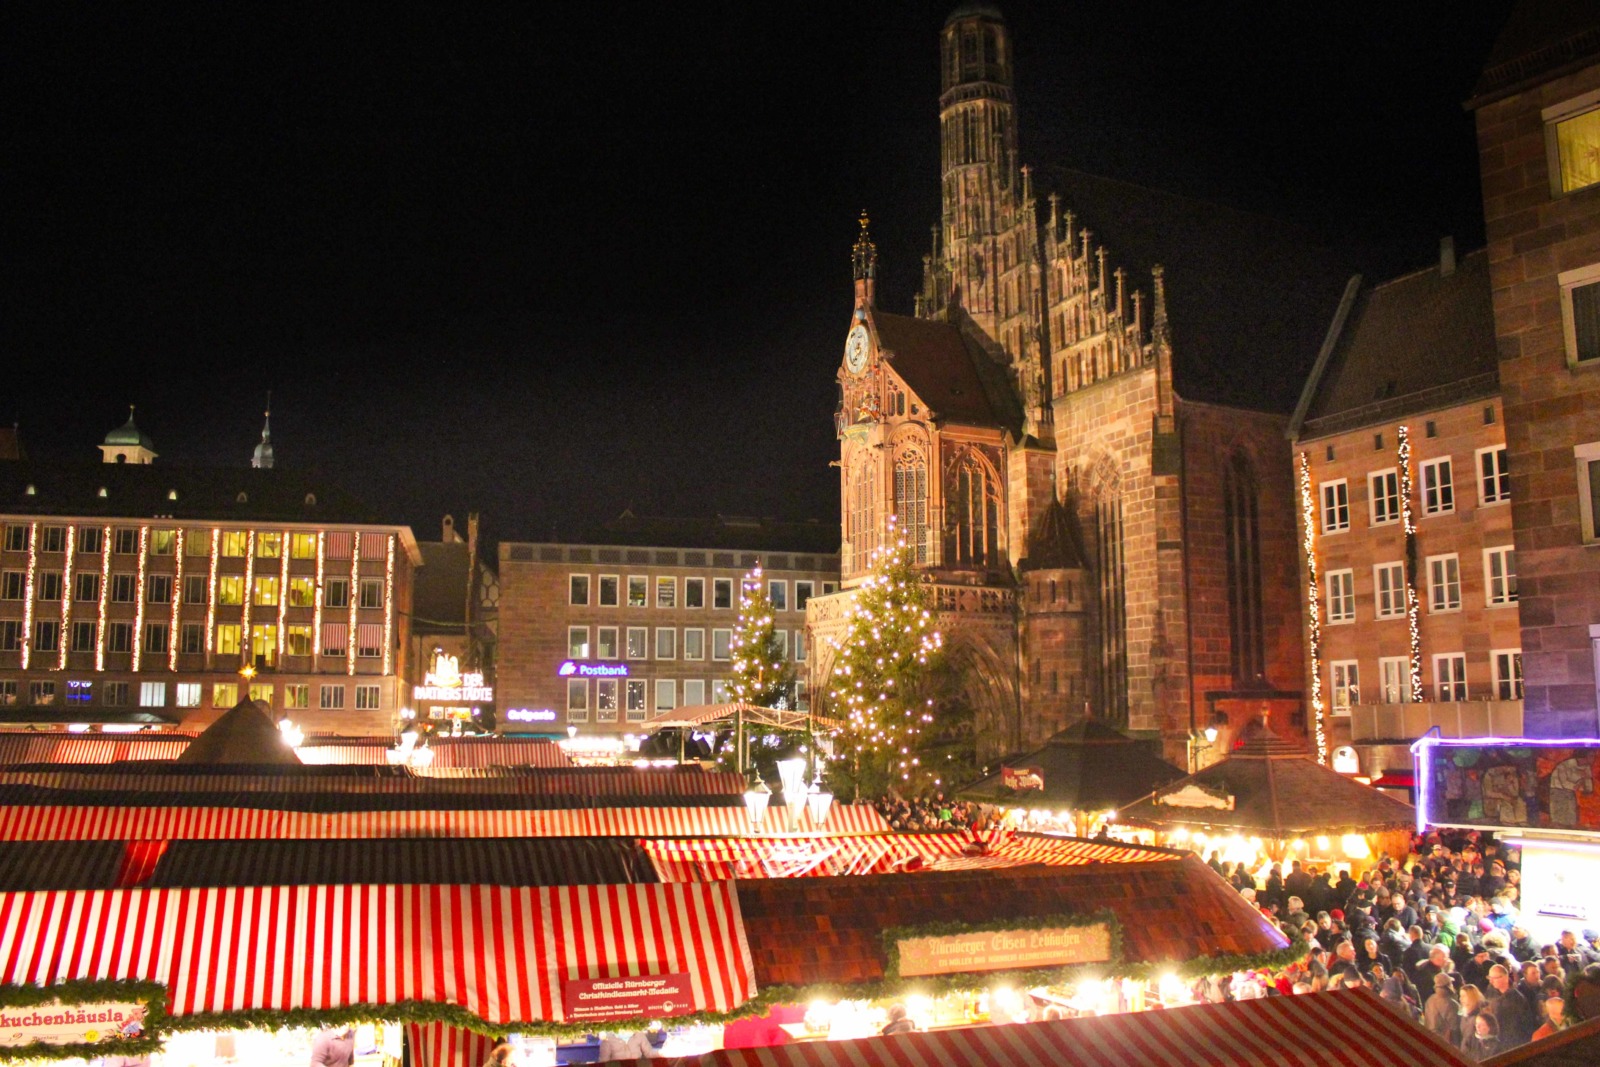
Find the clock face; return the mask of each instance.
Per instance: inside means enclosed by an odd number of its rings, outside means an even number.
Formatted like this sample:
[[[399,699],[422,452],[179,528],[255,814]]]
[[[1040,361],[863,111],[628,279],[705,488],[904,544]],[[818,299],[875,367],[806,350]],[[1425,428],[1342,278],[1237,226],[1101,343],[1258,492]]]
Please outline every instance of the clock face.
[[[845,349],[845,364],[848,371],[853,374],[860,374],[867,364],[868,335],[865,326],[857,323],[852,329],[847,337]]]

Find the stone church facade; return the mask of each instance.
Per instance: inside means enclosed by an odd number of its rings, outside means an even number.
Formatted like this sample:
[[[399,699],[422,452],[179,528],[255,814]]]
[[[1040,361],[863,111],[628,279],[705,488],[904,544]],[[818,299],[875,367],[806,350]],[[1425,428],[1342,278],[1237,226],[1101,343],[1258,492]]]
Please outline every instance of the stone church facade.
[[[831,666],[828,644],[873,550],[895,529],[912,545],[935,596],[943,631],[977,714],[982,755],[1022,750],[1084,714],[1163,740],[1168,758],[1207,761],[1224,751],[1228,730],[1268,713],[1279,730],[1305,732],[1292,475],[1284,416],[1190,399],[1174,375],[1174,346],[1183,342],[1169,321],[1163,269],[1153,264],[1146,291],[1057,196],[1039,205],[1029,169],[1019,163],[1009,35],[998,11],[972,4],[951,15],[942,32],[941,99],[942,212],[911,317],[876,306],[877,253],[863,220],[853,255],[855,298],[838,373],[843,589],[808,606],[813,639],[812,689],[822,695]],[[1225,732],[1212,752],[1186,752],[1188,740],[1214,724]]]

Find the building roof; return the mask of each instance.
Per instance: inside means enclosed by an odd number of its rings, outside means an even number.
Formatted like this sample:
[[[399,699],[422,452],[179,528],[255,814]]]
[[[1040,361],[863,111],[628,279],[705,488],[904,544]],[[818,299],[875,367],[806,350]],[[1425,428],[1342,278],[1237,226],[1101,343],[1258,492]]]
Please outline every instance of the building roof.
[[[1194,855],[1168,861],[1067,867],[1031,867],[846,878],[740,880],[739,901],[759,985],[869,982],[886,977],[885,930],[943,920],[1028,919],[1111,909],[1119,920],[1125,962],[1179,962],[1216,954],[1257,954],[1286,948],[1288,942],[1261,914]]]
[[[291,746],[285,742],[274,720],[265,706],[247,697],[208,726],[174,761],[178,765],[199,764],[220,765],[287,766],[298,767],[302,764]]]
[[[1591,0],[1524,0],[1516,5],[1492,49],[1468,106],[1473,109],[1574,70],[1600,59],[1600,12]]]
[[[1353,298],[1334,315],[1315,367],[1308,377],[1291,431],[1298,436],[1317,436],[1390,421],[1404,416],[1498,393],[1498,357],[1486,249],[1464,255],[1448,276],[1436,265],[1369,288],[1352,283]]]
[[[1107,247],[1108,269],[1127,268],[1130,288],[1150,291],[1150,268],[1162,264],[1173,350],[1175,390],[1180,398],[1288,414],[1313,361],[1347,273],[1330,250],[1311,235],[1281,221],[1200,200],[1066,168],[1034,167],[1034,185],[1041,197],[1052,190],[1061,196],[1061,212],[1073,211],[1078,229],[1091,229],[1093,244]]]
[[[1573,1024],[1566,1029],[1539,1041],[1519,1046],[1483,1061],[1484,1067],[1579,1067],[1591,1067],[1600,1061],[1600,1017]],[[1568,1010],[1571,1019],[1571,1007],[1569,1003]]]
[[[154,451],[154,442],[135,425],[133,410],[130,406],[129,418],[124,425],[108,432],[104,440],[104,444],[118,446],[137,446]]]
[[[938,420],[1016,430],[1021,424],[1021,410],[1005,371],[964,335],[960,326],[949,322],[921,319],[874,310],[871,318],[881,349],[886,351],[892,368],[930,409]]]
[[[1019,563],[1019,570],[1026,572],[1051,569],[1082,569],[1086,567],[1086,558],[1075,519],[1058,497],[1052,494],[1051,499],[1028,534],[1026,554]]]
[[[801,554],[825,557],[794,569],[836,568],[841,534],[837,523],[826,524],[819,521],[793,522],[767,518],[721,515],[706,517],[642,517],[628,510],[608,522],[576,529],[558,536],[554,530],[550,541],[518,542],[509,539],[502,542],[502,552],[513,561],[521,559],[516,549],[538,549],[529,558],[544,561],[543,549],[557,554],[555,560],[573,561],[570,550],[562,554],[564,546],[581,546],[590,551],[608,546],[638,550],[730,550],[735,552]],[[713,566],[754,566],[752,562],[709,563]],[[769,569],[785,569],[770,563]],[[682,565],[706,565],[702,562]]]
[[[422,565],[416,572],[413,583],[413,634],[464,633],[471,561],[468,543],[461,542],[418,542]]]
[[[1004,786],[1004,772],[991,775],[960,791],[959,796],[1015,806],[1077,811],[1102,811],[1120,808],[1183,776],[1185,772],[1157,757],[1149,742],[1135,739],[1099,721],[1085,718],[1050,738],[1044,746],[1032,752],[1002,761],[1005,767],[1015,769],[1036,768],[1043,783],[1042,789],[1017,791]]]
[[[49,464],[24,461],[0,465],[0,513],[113,519],[164,518],[226,523],[263,521],[397,526],[369,506],[311,472],[285,469],[177,467],[152,464]],[[401,539],[415,545],[408,527]]]
[[[1262,723],[1252,723],[1228,757],[1192,775],[1167,784],[1152,795],[1118,810],[1118,821],[1149,826],[1207,826],[1242,833],[1279,837],[1316,833],[1368,832],[1415,826],[1415,808],[1314,761],[1299,744],[1282,739]],[[1163,798],[1181,796],[1182,803],[1163,802]]]

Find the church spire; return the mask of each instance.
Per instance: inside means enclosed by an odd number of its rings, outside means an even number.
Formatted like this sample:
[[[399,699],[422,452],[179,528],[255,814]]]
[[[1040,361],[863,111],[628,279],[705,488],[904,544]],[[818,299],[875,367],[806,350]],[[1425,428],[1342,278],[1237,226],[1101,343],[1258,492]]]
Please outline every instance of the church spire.
[[[271,399],[269,390],[266,410],[264,414],[264,423],[260,441],[254,449],[251,467],[262,469],[271,469],[274,464],[274,456],[270,433],[270,415]]]
[[[877,249],[869,234],[869,217],[864,209],[858,218],[859,232],[852,251],[852,266],[855,290],[855,304],[856,308],[873,307],[875,302],[875,281],[877,266]]]

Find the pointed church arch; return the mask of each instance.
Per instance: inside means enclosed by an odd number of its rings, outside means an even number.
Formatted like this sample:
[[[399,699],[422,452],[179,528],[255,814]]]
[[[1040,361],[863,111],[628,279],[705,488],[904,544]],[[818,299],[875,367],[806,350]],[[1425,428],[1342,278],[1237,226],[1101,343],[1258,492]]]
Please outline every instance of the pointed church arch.
[[[947,567],[1000,568],[1005,558],[1003,512],[1004,506],[1003,487],[995,466],[981,451],[971,446],[963,446],[953,454],[946,471],[944,492],[945,500],[944,562]]]
[[[893,469],[893,509],[901,536],[913,550],[915,562],[920,565],[929,563],[928,524],[929,495],[928,486],[928,444],[926,435],[920,428],[904,427],[896,435],[891,446]]]
[[[960,689],[946,698],[964,702],[972,717],[972,729],[980,757],[1014,751],[1020,740],[1020,722],[1017,701],[1014,656],[1004,654],[981,634],[958,629],[946,635],[946,661],[949,677],[960,680]]]

